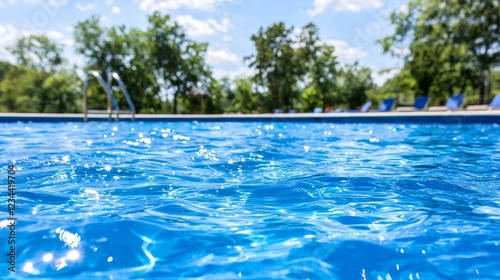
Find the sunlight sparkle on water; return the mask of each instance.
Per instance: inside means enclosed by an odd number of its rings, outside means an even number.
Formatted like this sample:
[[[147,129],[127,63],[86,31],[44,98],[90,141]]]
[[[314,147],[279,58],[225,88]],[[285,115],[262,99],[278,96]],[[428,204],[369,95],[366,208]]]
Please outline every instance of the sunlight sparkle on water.
[[[77,250],[73,250],[71,251],[67,254],[67,258],[70,260],[77,260],[80,256],[79,252]]]
[[[32,273],[34,270],[33,263],[31,262],[27,262],[23,267],[23,271],[27,273]]]
[[[499,268],[500,175],[500,129],[498,125],[455,124],[417,124],[403,127],[387,124],[309,123],[253,122],[198,122],[95,122],[72,128],[74,123],[32,123],[33,133],[25,134],[24,125],[4,124],[3,146],[24,149],[3,149],[5,158],[19,161],[19,186],[23,220],[18,226],[24,237],[16,239],[18,261],[14,278],[53,279],[139,278],[146,279],[196,278],[219,279],[352,279],[448,279],[499,278]],[[0,229],[8,230],[11,221],[0,219]],[[6,269],[0,275],[0,280],[10,277]]]
[[[53,255],[50,253],[48,253],[43,256],[43,261],[45,262],[49,262],[53,259]]]

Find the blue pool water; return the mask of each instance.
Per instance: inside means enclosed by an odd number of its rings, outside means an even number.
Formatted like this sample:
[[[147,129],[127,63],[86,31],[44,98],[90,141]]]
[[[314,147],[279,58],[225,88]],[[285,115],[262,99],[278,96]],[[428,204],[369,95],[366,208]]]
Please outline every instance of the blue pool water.
[[[500,126],[493,124],[351,124],[272,122],[266,123],[183,122],[175,123],[121,123],[0,123],[1,170],[6,183],[8,163],[16,161],[17,273],[9,273],[6,262],[8,250],[7,206],[2,202],[0,233],[2,260],[0,278],[73,279],[448,279],[500,279]],[[7,200],[7,188],[5,183],[0,191],[3,201]]]

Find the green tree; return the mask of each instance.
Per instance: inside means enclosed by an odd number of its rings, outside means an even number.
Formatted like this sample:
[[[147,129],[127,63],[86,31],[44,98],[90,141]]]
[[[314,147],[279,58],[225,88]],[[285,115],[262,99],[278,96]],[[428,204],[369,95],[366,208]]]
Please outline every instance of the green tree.
[[[42,85],[37,79],[38,79],[36,71],[28,69],[25,67],[20,67],[16,65],[8,65],[5,69],[3,76],[4,77],[0,83],[0,103],[2,106],[2,110],[8,112],[38,112],[37,98],[33,95],[36,84]]]
[[[148,40],[153,43],[150,46],[152,64],[156,78],[161,84],[165,92],[170,92],[173,96],[173,111],[175,115],[178,110],[177,105],[179,97],[185,97],[193,88],[209,84],[211,79],[211,72],[205,62],[204,58],[208,45],[204,43],[199,43],[189,40],[180,26],[175,22],[171,21],[169,16],[156,12],[149,17]]]
[[[77,76],[72,72],[67,70],[60,53],[62,48],[57,44],[46,37],[42,35],[31,35],[31,36],[19,38],[14,45],[8,48],[16,58],[18,65],[12,65],[3,63],[0,68],[0,93],[1,91],[0,103],[3,110],[14,112],[56,112],[60,113],[67,112],[77,112],[76,107],[79,89]]]
[[[324,110],[327,107],[339,102],[335,97],[336,97],[334,93],[336,89],[337,73],[337,67],[338,63],[334,55],[334,47],[325,44],[317,47],[317,51],[313,54],[310,65],[310,76],[312,80],[312,83],[321,97],[321,106]]]
[[[209,99],[207,99],[206,106],[206,110],[205,112],[209,114],[221,114],[225,111],[224,104],[224,99],[223,86],[220,82],[215,79],[211,79],[207,86],[208,91],[211,95]]]
[[[418,96],[420,91],[420,89],[415,79],[410,72],[407,66],[405,66],[393,77],[389,79],[381,86],[375,87],[367,92],[368,99],[378,103],[384,99],[389,98],[398,97],[398,103],[403,99],[407,100],[412,99],[412,103],[407,103],[403,102],[403,104],[407,104],[409,106],[413,104],[413,97]],[[382,73],[392,71],[396,69],[385,69]]]
[[[223,113],[226,108],[224,106],[225,97],[223,92],[222,85],[215,79],[211,79],[208,83],[207,87],[200,89],[209,93],[209,96],[202,97],[198,96],[195,97],[191,95],[191,93],[180,96],[179,101],[179,107],[183,108],[184,112],[191,113],[201,113],[202,106],[202,102],[204,102],[204,113],[209,114],[219,114]]]
[[[36,70],[49,73],[53,73],[61,69],[64,62],[61,55],[62,47],[57,44],[44,35],[32,35],[28,36],[25,36],[18,39],[14,46],[9,47],[8,49],[15,57],[18,64],[25,67]]]
[[[408,11],[402,12],[395,12],[391,15],[391,19],[396,28],[394,34],[385,38],[381,41],[385,50],[393,49],[402,44],[410,43],[411,56],[419,56],[417,50],[434,51],[421,56],[436,64],[432,68],[440,69],[444,68],[444,61],[455,64],[461,64],[457,67],[448,67],[448,69],[455,68],[456,73],[463,75],[461,80],[471,79],[468,83],[478,87],[480,103],[487,103],[490,87],[490,74],[493,68],[500,63],[500,7],[500,2],[496,0],[450,0],[445,3],[437,0],[411,0],[408,4]],[[454,76],[447,72],[438,72],[435,78],[443,75]],[[424,65],[419,66],[413,65],[419,68],[419,72],[425,72]],[[464,88],[468,85],[463,84],[458,86]],[[429,57],[428,54],[438,54]],[[424,91],[428,86],[423,87]]]
[[[76,51],[84,56],[86,61],[85,70],[96,70],[100,72],[104,79],[106,79],[107,72],[113,71],[118,73],[125,84],[135,106],[137,112],[150,113],[161,111],[161,97],[158,95],[159,87],[154,75],[152,61],[150,53],[152,41],[149,40],[146,32],[135,28],[128,28],[124,26],[116,26],[108,28],[102,27],[98,16],[94,16],[89,19],[78,23],[74,28],[75,44]],[[100,88],[97,83],[93,83],[89,94],[88,107],[95,108],[99,108],[102,104],[106,104],[106,95],[102,93]],[[127,108],[128,104],[117,86],[112,89],[119,102],[120,108]]]
[[[307,77],[311,80],[310,84],[316,89],[307,91],[310,95],[313,92],[320,95],[320,103],[316,104],[314,108],[308,108],[311,106],[305,106],[310,110],[311,110],[318,106],[324,108],[337,102],[334,94],[336,86],[336,79],[338,62],[336,57],[334,54],[334,47],[321,42],[318,29],[314,24],[310,23],[303,27],[301,34],[299,36],[299,45],[298,52],[302,63],[306,65],[308,73]]]
[[[65,113],[75,113],[81,110],[81,99],[78,93],[81,89],[81,82],[76,82],[80,79],[74,74],[68,73],[53,74],[43,81],[41,88],[48,98],[49,102],[46,111],[44,107],[44,112]]]
[[[492,84],[491,86],[493,94],[500,94],[500,70],[498,71],[493,72],[491,76]]]
[[[311,112],[316,108],[318,107],[322,107],[323,103],[323,99],[321,94],[320,94],[315,86],[311,85],[304,89],[302,94],[301,97],[301,111],[306,112]]]
[[[293,106],[294,102],[300,95],[297,84],[307,72],[307,66],[306,61],[302,60],[298,49],[293,46],[297,41],[293,39],[292,32],[294,28],[287,28],[283,22],[279,22],[265,29],[261,27],[257,34],[252,35],[251,39],[254,44],[256,49],[256,53],[245,58],[249,62],[249,66],[255,68],[256,72],[254,80],[261,88],[263,92],[268,92],[271,99],[271,106],[288,110]],[[273,108],[267,108],[269,111]]]
[[[6,74],[4,79],[0,81],[0,105],[2,111],[13,112],[63,113],[75,113],[79,111],[80,107],[80,97],[79,92],[81,89],[78,79],[75,74],[66,73],[48,74],[24,67],[12,65]]]
[[[231,111],[239,112],[247,114],[251,113],[259,108],[259,94],[253,90],[253,84],[251,79],[247,78],[239,78],[234,80],[233,85],[234,89],[231,90],[232,94],[231,103]]]
[[[359,107],[363,105],[367,100],[367,92],[375,87],[371,75],[372,74],[370,69],[365,67],[359,67],[357,63],[351,65],[347,65],[340,70],[338,79],[339,91],[339,98],[351,109]]]

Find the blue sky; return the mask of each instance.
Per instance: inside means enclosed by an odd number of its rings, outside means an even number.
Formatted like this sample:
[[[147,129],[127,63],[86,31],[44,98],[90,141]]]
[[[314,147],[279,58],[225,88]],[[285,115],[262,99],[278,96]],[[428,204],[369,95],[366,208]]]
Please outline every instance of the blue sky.
[[[219,77],[227,75],[233,77],[248,74],[250,70],[244,65],[243,58],[255,52],[250,37],[262,26],[268,26],[275,22],[283,21],[289,26],[299,28],[312,21],[319,27],[321,38],[327,43],[335,46],[335,53],[341,62],[350,63],[357,61],[364,66],[370,67],[374,71],[373,78],[379,85],[398,70],[394,70],[386,74],[377,74],[380,69],[401,67],[402,61],[382,52],[382,48],[374,42],[394,30],[387,19],[391,11],[404,8],[407,0],[122,0],[86,1],[52,0],[0,0],[0,59],[12,61],[12,57],[3,49],[15,42],[16,38],[24,34],[44,33],[65,46],[65,56],[75,63],[81,63],[81,58],[73,52],[72,26],[94,14],[100,15],[103,24],[107,26],[124,24],[142,28],[147,26],[147,15],[156,10],[167,13],[185,28],[186,32],[192,39],[210,43],[206,58],[213,67],[215,75]]]

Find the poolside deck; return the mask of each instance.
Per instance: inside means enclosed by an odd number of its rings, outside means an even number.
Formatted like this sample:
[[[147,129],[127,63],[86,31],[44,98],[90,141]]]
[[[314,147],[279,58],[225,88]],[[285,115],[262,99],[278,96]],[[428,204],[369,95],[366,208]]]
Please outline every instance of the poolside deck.
[[[201,122],[205,121],[216,122],[252,122],[256,121],[283,122],[312,122],[361,123],[431,123],[495,123],[500,124],[500,110],[493,111],[473,111],[419,112],[389,112],[351,113],[319,113],[275,114],[211,114],[183,115],[161,114],[137,114],[134,121],[166,121],[170,122],[185,121],[196,121]],[[83,122],[83,114],[62,114],[20,113],[0,113],[0,122],[79,122]],[[88,121],[108,121],[107,115],[88,115]],[[129,115],[120,115],[120,121],[129,121],[131,120]]]

